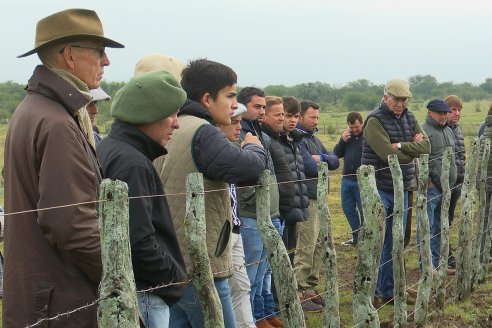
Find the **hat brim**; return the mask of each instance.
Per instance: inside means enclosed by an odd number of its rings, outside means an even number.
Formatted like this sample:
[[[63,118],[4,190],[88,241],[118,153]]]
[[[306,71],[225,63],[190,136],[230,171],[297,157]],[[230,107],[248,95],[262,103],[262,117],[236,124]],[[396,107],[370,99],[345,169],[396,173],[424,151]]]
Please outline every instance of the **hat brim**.
[[[21,58],[29,56],[39,51],[48,46],[69,41],[80,41],[84,40],[92,41],[90,40],[98,41],[102,41],[105,47],[114,48],[124,48],[125,46],[120,43],[105,37],[99,35],[81,34],[75,35],[68,35],[58,38],[43,42],[37,46],[33,49],[23,54],[17,56],[17,58]]]

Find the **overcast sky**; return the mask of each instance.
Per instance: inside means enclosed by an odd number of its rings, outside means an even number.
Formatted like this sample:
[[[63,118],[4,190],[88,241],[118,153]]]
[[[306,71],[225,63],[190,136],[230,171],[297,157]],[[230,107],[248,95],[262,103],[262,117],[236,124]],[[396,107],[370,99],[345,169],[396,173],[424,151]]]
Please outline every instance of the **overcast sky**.
[[[36,22],[40,19],[55,12],[70,8],[86,8],[96,10],[103,23],[106,36],[124,44],[127,48],[106,50],[112,64],[106,69],[104,79],[108,81],[126,81],[132,76],[135,63],[148,53],[157,52],[171,55],[183,61],[203,57],[224,63],[237,71],[239,86],[254,85],[262,87],[273,84],[295,85],[299,83],[319,81],[338,85],[364,78],[380,85],[393,78],[406,78],[419,74],[431,74],[440,82],[446,81],[480,83],[492,75],[492,2],[483,0],[236,0],[113,1],[31,0],[20,1],[3,0],[0,12],[0,57],[1,61],[0,82],[11,80],[25,84],[39,60],[36,55],[19,60],[16,56],[33,48]]]

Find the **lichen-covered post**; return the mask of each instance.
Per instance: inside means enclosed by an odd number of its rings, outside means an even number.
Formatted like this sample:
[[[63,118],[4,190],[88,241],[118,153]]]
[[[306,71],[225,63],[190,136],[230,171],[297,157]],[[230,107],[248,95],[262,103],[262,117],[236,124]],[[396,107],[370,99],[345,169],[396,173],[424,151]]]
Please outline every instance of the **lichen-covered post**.
[[[219,328],[224,327],[224,323],[221,303],[213,281],[213,274],[211,268],[207,250],[206,237],[205,205],[204,196],[203,177],[201,173],[191,173],[187,176],[186,183],[186,206],[185,227],[187,242],[192,264],[192,282],[200,301],[205,321],[205,327],[210,328]]]
[[[377,280],[380,261],[380,257],[383,245],[385,229],[385,211],[376,186],[374,166],[362,165],[357,171],[357,178],[360,189],[364,218],[364,223],[359,233],[358,248],[358,255],[353,290],[353,316],[354,324],[358,327],[364,327],[379,328],[380,324],[378,314],[372,303]]]
[[[100,185],[99,211],[100,217],[99,223],[101,243],[101,254],[103,265],[103,274],[99,289],[99,294],[102,299],[98,307],[98,326],[104,328],[114,327],[135,328],[139,327],[138,307],[135,284],[131,259],[131,251],[129,237],[129,219],[128,188],[126,183],[119,181],[112,181],[106,178]]]
[[[475,238],[473,244],[475,250],[474,257],[472,280],[472,291],[477,284],[485,281],[486,265],[481,265],[481,260],[482,240],[486,239],[487,225],[486,214],[486,191],[487,169],[490,152],[490,139],[486,138],[486,139],[481,140],[481,149],[483,149],[482,156],[479,157],[480,172],[479,183],[479,193],[478,195],[480,212],[475,216],[476,220],[475,227],[476,225]],[[487,260],[488,256],[483,258]],[[487,255],[491,253],[483,253]],[[486,264],[489,261],[485,260]]]
[[[256,209],[258,230],[263,241],[275,281],[281,317],[284,327],[291,328],[301,328],[305,327],[304,315],[302,309],[297,293],[297,284],[288,254],[280,235],[272,224],[270,214],[269,171],[265,170],[260,177],[260,184],[256,189]],[[278,188],[274,184],[271,188]]]
[[[442,189],[441,208],[440,214],[441,220],[441,243],[438,273],[436,279],[435,287],[436,293],[436,304],[441,313],[444,309],[446,290],[445,281],[449,252],[449,209],[451,194],[449,182],[449,173],[451,160],[451,156],[455,156],[451,147],[447,147],[443,155],[441,175],[440,180]]]
[[[485,277],[487,278],[489,265],[488,264],[487,258],[491,251],[492,229],[492,206],[489,207],[489,213],[484,213],[488,218],[486,227],[484,225],[485,233],[485,237],[483,253],[484,259],[483,264]],[[485,148],[488,152],[487,158],[490,157],[490,150],[491,140],[487,138],[485,144]],[[481,194],[484,199],[486,196],[486,191],[481,190]],[[488,164],[488,160],[489,159],[485,160],[485,151],[484,153],[484,159],[481,159]],[[487,173],[486,177],[489,175]],[[485,220],[485,215],[484,218]]]
[[[326,282],[324,300],[325,298],[325,306],[323,314],[323,327],[327,328],[340,327],[339,300],[336,259],[336,253],[332,228],[332,220],[329,212],[327,196],[328,196],[328,165],[322,161],[318,168],[318,182],[317,189],[318,209],[320,221],[320,232],[321,238],[324,242],[324,247],[325,251],[323,254],[322,259],[325,266],[325,272]]]
[[[461,222],[459,234],[458,245],[456,255],[456,281],[457,299],[460,300],[467,298],[471,292],[471,283],[473,267],[469,262],[473,255],[472,248],[473,214],[477,207],[476,198],[476,179],[478,167],[478,158],[479,154],[478,140],[475,138],[471,144],[469,156],[466,161],[465,174],[462,189],[462,201]]]
[[[424,154],[420,156],[418,167],[418,183],[416,212],[417,224],[419,228],[418,232],[420,244],[420,252],[422,271],[421,278],[419,282],[418,290],[415,307],[414,321],[416,327],[424,327],[426,322],[429,302],[432,286],[432,273],[433,269],[432,262],[432,257],[430,247],[430,230],[427,212],[427,187],[429,174],[428,163],[429,154]]]
[[[393,262],[394,288],[394,314],[393,327],[406,327],[408,324],[407,315],[406,292],[406,282],[404,258],[404,227],[403,225],[405,212],[404,211],[404,195],[403,178],[397,155],[393,155],[388,156],[388,163],[392,176],[394,193],[393,224],[392,230],[393,240],[392,250]]]

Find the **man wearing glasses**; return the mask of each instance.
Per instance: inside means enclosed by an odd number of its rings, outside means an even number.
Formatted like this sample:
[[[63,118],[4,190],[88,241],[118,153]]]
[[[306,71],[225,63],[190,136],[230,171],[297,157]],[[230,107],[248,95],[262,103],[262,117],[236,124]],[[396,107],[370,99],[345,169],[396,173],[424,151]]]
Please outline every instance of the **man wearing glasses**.
[[[101,23],[95,11],[80,9],[69,9],[41,19],[37,24],[34,48],[18,57],[24,57],[36,53],[43,64],[37,66],[27,85],[27,95],[16,109],[11,118],[5,144],[5,231],[4,235],[5,261],[3,316],[3,327],[22,327],[35,324],[39,320],[61,314],[93,302],[97,299],[97,288],[101,278],[102,269],[97,207],[98,192],[101,175],[94,148],[94,138],[90,121],[86,108],[93,99],[89,90],[98,88],[105,69],[110,63],[104,47],[123,48],[121,44],[105,37]],[[51,327],[97,327],[96,307],[94,306],[42,324]]]
[[[376,292],[381,298],[382,304],[393,303],[393,291],[394,283],[393,278],[392,251],[393,235],[392,237],[394,194],[392,176],[388,166],[388,155],[397,154],[403,175],[404,193],[404,218],[403,227],[406,226],[408,202],[408,192],[412,180],[415,176],[415,167],[413,160],[421,155],[430,153],[430,142],[422,129],[413,113],[408,110],[407,106],[409,99],[412,95],[407,82],[400,80],[391,80],[385,85],[383,98],[379,106],[368,115],[363,130],[362,157],[361,164],[366,165],[374,165],[375,171],[377,188],[384,206],[386,214],[384,243],[380,263]]]

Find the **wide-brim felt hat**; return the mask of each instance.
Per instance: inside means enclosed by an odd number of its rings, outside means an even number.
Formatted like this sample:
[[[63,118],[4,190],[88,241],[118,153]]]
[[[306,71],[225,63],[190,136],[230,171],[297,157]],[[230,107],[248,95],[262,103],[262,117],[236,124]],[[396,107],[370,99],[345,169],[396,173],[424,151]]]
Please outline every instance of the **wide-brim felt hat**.
[[[105,47],[118,48],[123,48],[124,45],[108,38],[104,36],[103,26],[95,11],[84,9],[69,9],[51,15],[42,19],[37,23],[36,30],[34,49],[18,56],[18,58],[25,57],[36,53],[40,50],[49,45],[71,41],[85,41],[87,40],[102,41]]]

